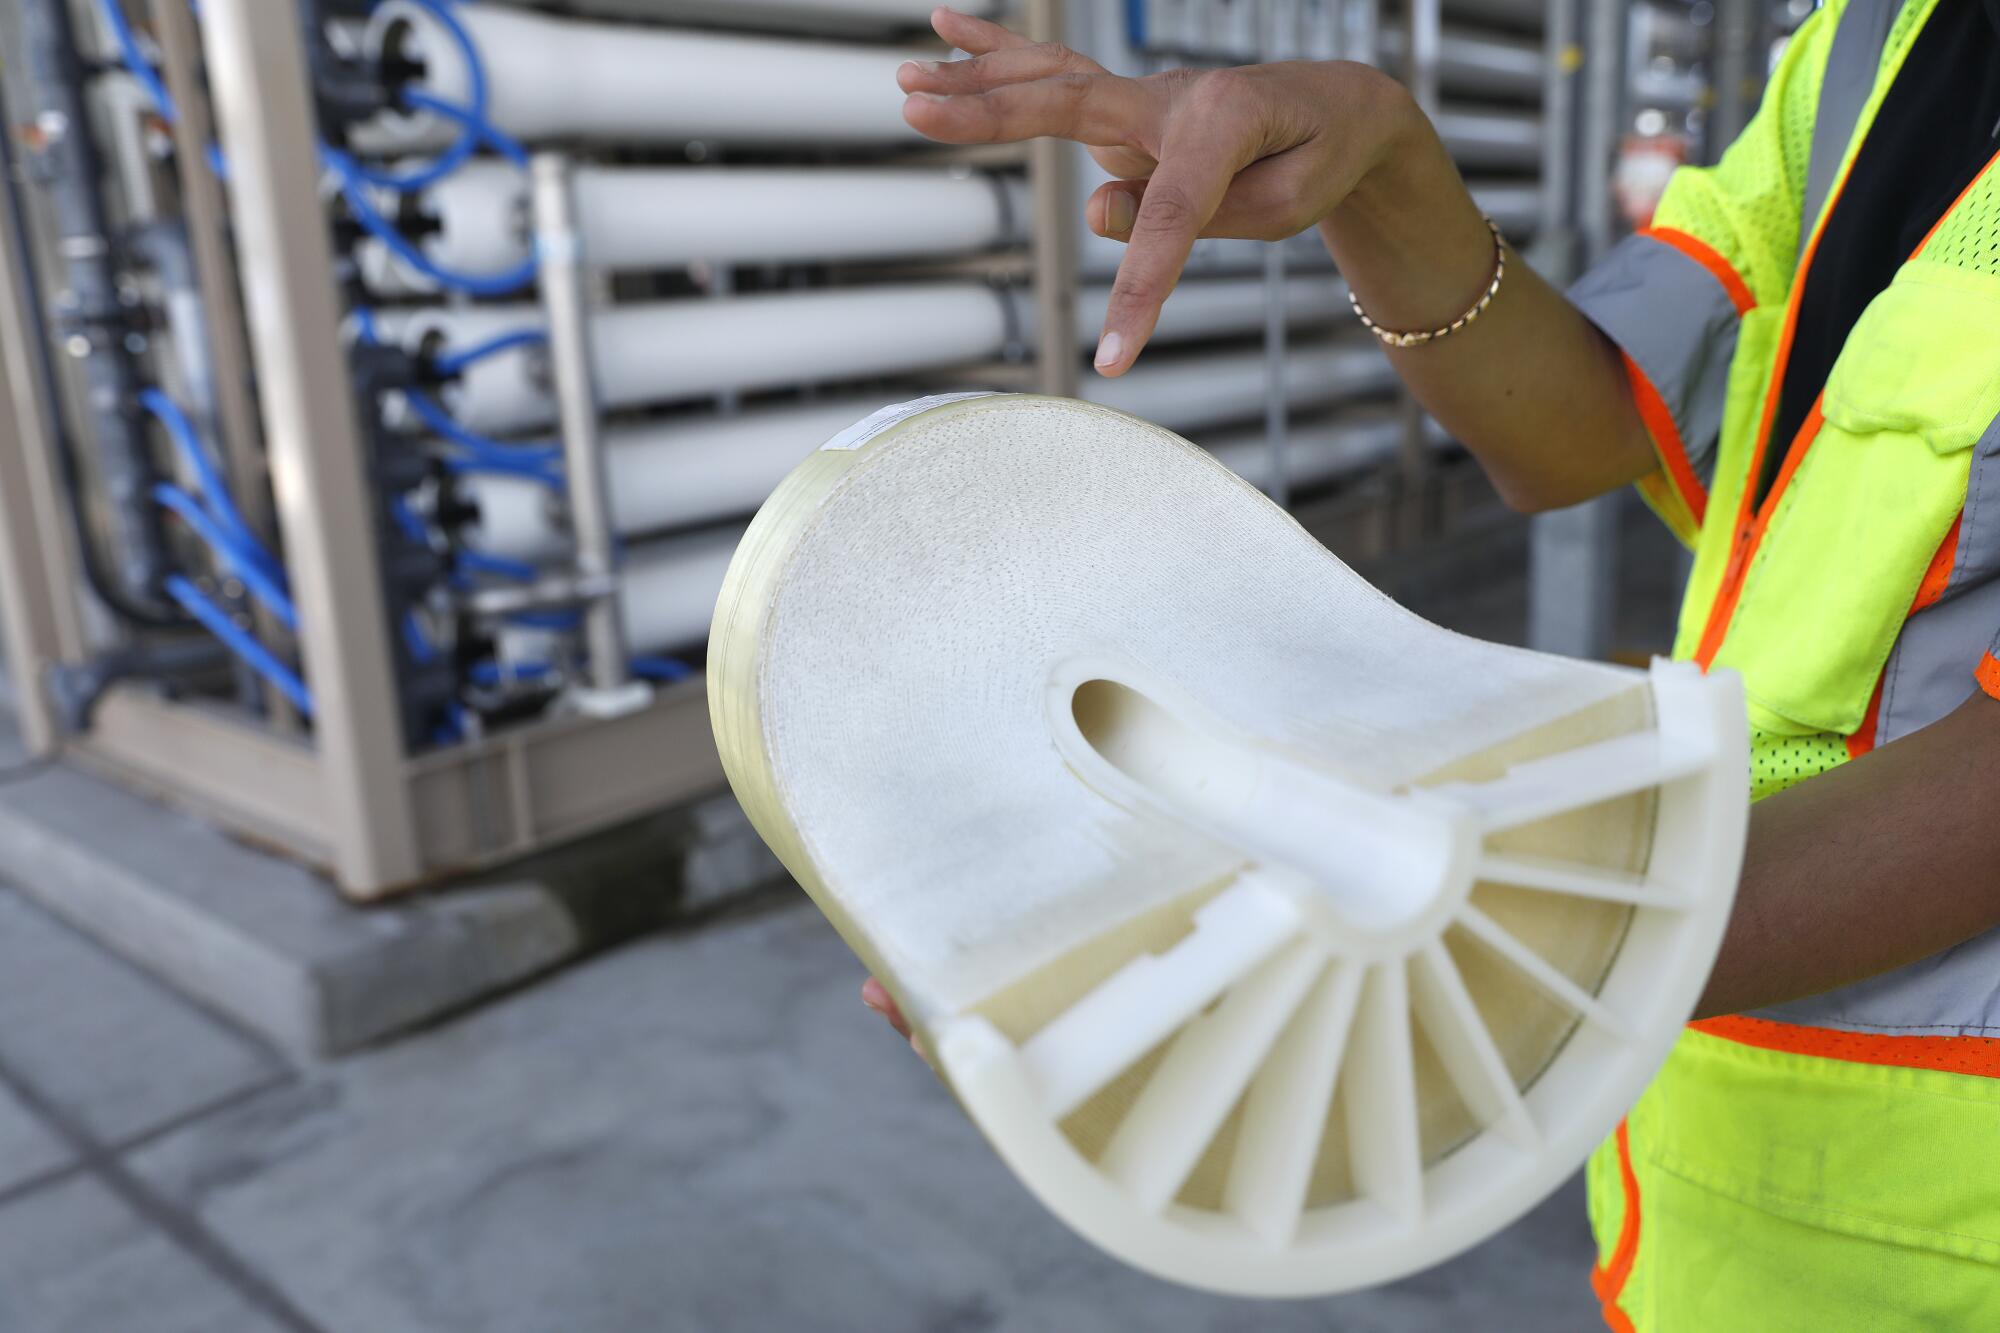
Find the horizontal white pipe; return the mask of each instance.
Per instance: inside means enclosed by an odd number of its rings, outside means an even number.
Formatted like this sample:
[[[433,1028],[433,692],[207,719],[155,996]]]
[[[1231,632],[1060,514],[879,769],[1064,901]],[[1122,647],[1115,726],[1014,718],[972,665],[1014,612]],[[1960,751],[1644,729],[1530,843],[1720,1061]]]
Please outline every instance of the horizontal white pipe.
[[[1364,471],[1391,456],[1401,445],[1404,427],[1400,416],[1392,412],[1362,411],[1288,427],[1285,443],[1286,478],[1293,488],[1318,485],[1344,475]],[[1271,449],[1262,426],[1233,431],[1201,441],[1216,458],[1253,485],[1266,488],[1272,479]],[[1436,423],[1425,417],[1426,442],[1436,448],[1450,439]]]
[[[567,0],[570,8],[593,16],[652,21],[693,22],[844,33],[880,32],[888,28],[927,27],[934,0]],[[968,0],[956,6],[963,12],[991,16],[1005,6]]]
[[[620,602],[629,647],[635,654],[685,652],[696,649],[705,638],[727,567],[743,531],[733,525],[634,545],[627,550],[621,570]],[[1394,450],[1400,423],[1379,420],[1301,428],[1290,442],[1294,484],[1307,484],[1362,467]],[[501,634],[501,660],[517,662],[546,658],[550,636],[545,631],[507,628]],[[1265,449],[1262,441],[1231,437],[1215,442],[1217,456],[1255,481],[1256,464],[1248,452]],[[805,444],[801,457],[820,441]]]
[[[1441,89],[1447,94],[1535,98],[1541,95],[1545,76],[1544,51],[1537,39],[1486,33],[1447,24],[1439,35],[1437,72]],[[1384,26],[1379,34],[1385,66],[1402,73],[1407,34],[1402,25],[1391,23]]]
[[[713,299],[693,298],[610,307],[593,317],[594,374],[604,408],[611,409],[793,385],[874,376],[989,359],[1002,353],[1009,335],[1006,293],[979,283],[928,283],[762,293]],[[442,392],[448,409],[466,427],[486,434],[543,428],[555,420],[555,408],[533,352],[512,352],[479,361]],[[498,328],[542,328],[540,308],[524,305],[465,312],[444,309],[413,320],[403,337],[436,336],[444,349],[465,347]]]
[[[1542,222],[1543,186],[1539,181],[1482,180],[1475,178],[1466,182],[1477,206],[1511,238],[1525,237],[1535,232]]]
[[[1444,0],[1442,8],[1447,19],[1461,18],[1519,28],[1529,32],[1540,32],[1546,24],[1548,0]]]
[[[612,270],[663,269],[697,263],[793,262],[924,257],[981,251],[1024,241],[1032,202],[1022,178],[946,168],[734,167],[621,168],[581,166],[574,176],[583,253],[588,263]],[[420,207],[438,226],[418,243],[429,258],[448,268],[476,274],[505,273],[529,258],[526,176],[506,163],[481,160],[469,164],[420,194]],[[394,258],[370,237],[360,247],[363,281],[377,293],[407,294],[434,291],[437,285]]]
[[[895,70],[914,50],[559,18],[490,4],[462,4],[453,9],[478,51],[489,91],[488,116],[502,131],[533,142],[554,138],[671,143],[695,140],[779,145],[905,143],[919,138],[903,121]],[[469,99],[470,73],[461,48],[429,13],[406,0],[389,0],[370,17],[365,49],[378,56],[387,44],[424,67],[416,85],[434,96],[462,105]],[[377,121],[392,140],[400,133],[412,144],[435,142],[444,129],[434,117],[390,114]]]
[[[1141,357],[1133,369],[1114,379],[1086,375],[1079,394],[1084,399],[1122,410],[1184,434],[1261,417],[1269,397],[1265,356],[1254,350]],[[1286,398],[1296,411],[1340,399],[1385,390],[1396,384],[1394,372],[1376,344],[1357,341],[1292,347],[1285,357]]]
[[[1262,332],[1268,303],[1266,283],[1260,278],[1188,278],[1178,284],[1165,303],[1151,341],[1155,343],[1186,341]],[[1291,327],[1314,327],[1352,317],[1346,285],[1331,272],[1289,277],[1283,284],[1281,302]],[[1075,321],[1079,344],[1093,346],[1105,321],[1111,288],[1107,285],[1092,285],[1078,292]]]
[[[1532,168],[1540,163],[1543,147],[1542,121],[1538,113],[1488,110],[1447,103],[1431,118],[1455,161],[1463,168]]]
[[[667,539],[630,550],[622,569],[620,600],[628,645],[635,654],[669,652],[697,646],[706,639],[726,570],[743,531],[733,528]]]
[[[821,402],[752,409],[729,415],[704,413],[611,428],[603,437],[615,528],[626,537],[703,524],[753,512],[792,468],[827,439],[878,406],[874,398],[848,396]],[[1267,390],[1261,352],[1145,359],[1121,381],[1087,380],[1083,395],[1183,431],[1261,415]],[[559,500],[547,487],[528,479],[475,473],[463,479],[464,492],[480,509],[480,518],[463,531],[468,544],[486,553],[526,560],[544,559],[567,549]],[[1386,361],[1368,344],[1294,349],[1287,360],[1287,386],[1294,408],[1303,411],[1337,397],[1380,389],[1391,381]],[[1317,477],[1310,433],[1299,434],[1299,481]],[[1242,435],[1263,445],[1261,431]]]
[[[848,397],[806,404],[752,409],[730,415],[702,414],[609,429],[603,436],[609,496],[616,531],[627,537],[705,523],[753,512],[792,468],[830,438],[880,406],[879,398]],[[489,554],[534,561],[560,554],[570,544],[561,527],[560,500],[549,488],[530,479],[475,473],[462,478],[462,492],[479,506],[480,518],[461,531],[470,546]]]
[[[870,286],[640,304],[610,308],[597,315],[593,331],[598,386],[607,409],[803,383],[826,382],[988,359],[1001,354],[1011,331],[1032,337],[1033,307],[1005,292],[975,283]],[[459,382],[442,390],[446,405],[469,430],[497,434],[546,427],[556,418],[537,352],[522,350],[493,356],[468,368]],[[1256,331],[1263,326],[1264,293],[1261,280],[1189,281],[1166,302],[1158,338],[1162,343]],[[537,306],[446,308],[381,324],[413,351],[462,349],[501,331],[543,327]],[[1344,318],[1348,308],[1338,279],[1320,274],[1287,280],[1286,307],[1301,326]],[[1089,346],[1101,326],[1107,289],[1092,288],[1079,297],[1078,345]],[[1009,329],[1008,303],[1020,327]]]
[[[706,636],[727,567],[744,529],[735,527],[678,535],[627,549],[620,570],[619,602],[628,649],[633,655],[680,654],[698,650]],[[519,666],[550,661],[564,641],[562,633],[542,629],[503,624],[498,633],[497,660],[504,665]]]

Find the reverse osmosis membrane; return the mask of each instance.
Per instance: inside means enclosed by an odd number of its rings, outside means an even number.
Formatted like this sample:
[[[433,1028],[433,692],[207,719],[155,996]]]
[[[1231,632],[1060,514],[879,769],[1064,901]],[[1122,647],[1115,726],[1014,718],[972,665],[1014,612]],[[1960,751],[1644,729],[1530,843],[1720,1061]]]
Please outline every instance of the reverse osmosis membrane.
[[[1037,396],[958,395],[890,408],[837,435],[790,474],[752,522],[729,567],[709,639],[711,721],[731,784],[762,835],[896,998],[964,1107],[1026,1186],[1082,1235],[1139,1267],[1190,1285],[1261,1295],[1324,1293],[1389,1279],[1445,1258],[1501,1227],[1563,1181],[1650,1078],[1692,1008],[1719,943],[1739,866],[1747,804],[1744,724],[1737,680],[1662,662],[1646,673],[1486,644],[1428,625],[1368,586],[1246,482],[1168,431],[1102,406]]]

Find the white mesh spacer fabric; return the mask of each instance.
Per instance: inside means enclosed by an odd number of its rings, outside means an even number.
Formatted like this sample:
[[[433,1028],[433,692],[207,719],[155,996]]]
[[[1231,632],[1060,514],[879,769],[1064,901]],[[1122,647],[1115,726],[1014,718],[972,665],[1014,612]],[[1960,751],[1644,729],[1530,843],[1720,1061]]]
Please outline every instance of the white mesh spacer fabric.
[[[1666,662],[1645,673],[1495,646],[1430,626],[1376,592],[1254,489],[1173,434],[1111,409],[1039,395],[957,395],[889,408],[836,437],[790,475],[744,535],[717,606],[709,657],[711,720],[731,783],[761,833],[904,1009],[969,1114],[1031,1191],[1081,1235],[1142,1269],[1195,1286],[1258,1295],[1314,1295],[1383,1281],[1443,1260],[1504,1225],[1564,1181],[1637,1096],[1690,1014],[1720,941],[1739,869],[1747,810],[1747,748],[1739,682]]]

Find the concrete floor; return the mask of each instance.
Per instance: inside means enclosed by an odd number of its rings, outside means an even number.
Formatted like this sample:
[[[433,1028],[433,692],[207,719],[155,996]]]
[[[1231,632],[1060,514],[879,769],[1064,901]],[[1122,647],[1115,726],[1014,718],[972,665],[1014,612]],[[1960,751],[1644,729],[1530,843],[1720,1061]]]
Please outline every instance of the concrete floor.
[[[932,1331],[1337,1330],[1341,1333],[1564,1333],[1602,1328],[1587,1281],[1593,1254],[1577,1181],[1488,1243],[1446,1266],[1390,1287],[1326,1301],[1261,1305],[1189,1293],[1123,1268],[1074,1237],[1025,1194],[922,1065],[856,999],[861,967],[801,895],[787,892],[694,931],[648,937],[396,1043],[327,1064],[300,1065],[152,980],[0,884],[0,1333],[793,1333]],[[1425,615],[1492,639],[1517,638],[1524,603],[1517,556],[1473,589],[1459,579],[1417,581],[1395,593]],[[1621,599],[1620,646],[1656,648],[1669,624],[1666,584]],[[1634,547],[1627,574],[1665,569],[1656,551]]]
[[[188,1003],[0,886],[0,1329],[10,1333],[229,1333],[281,1329],[350,1333],[635,1333],[639,1330],[1344,1330],[1580,1330],[1598,1327],[1587,1278],[1592,1252],[1574,1185],[1487,1245],[1436,1271],[1380,1291],[1319,1302],[1259,1305],[1192,1294],[1124,1269],[1075,1239],[1021,1190],[922,1066],[855,999],[860,967],[814,911],[788,894],[694,932],[650,937],[402,1042],[330,1064],[302,1068]]]

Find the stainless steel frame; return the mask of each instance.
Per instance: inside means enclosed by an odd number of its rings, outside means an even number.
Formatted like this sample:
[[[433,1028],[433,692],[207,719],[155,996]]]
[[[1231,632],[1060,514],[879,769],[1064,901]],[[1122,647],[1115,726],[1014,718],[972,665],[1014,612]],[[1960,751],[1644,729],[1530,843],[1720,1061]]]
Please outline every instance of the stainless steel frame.
[[[259,495],[258,470],[268,465],[273,500],[268,520],[291,568],[301,624],[299,647],[315,707],[311,733],[231,707],[173,700],[142,686],[118,687],[102,702],[90,731],[66,743],[76,760],[326,868],[345,895],[364,900],[601,829],[721,786],[700,678],[659,690],[638,710],[608,719],[573,713],[508,728],[489,737],[414,755],[404,749],[363,434],[343,343],[328,228],[317,190],[316,134],[297,6],[261,0],[206,0],[198,35],[178,0],[152,0],[167,76],[182,109],[181,160],[200,161],[208,115],[195,65],[198,36],[231,181],[228,201],[208,178],[186,181],[184,201],[218,364],[230,369],[218,409],[228,463],[245,496]],[[18,281],[26,245],[0,215],[0,405],[13,429],[0,437],[0,613],[29,741],[44,753],[58,743],[53,722],[33,685],[49,662],[82,660],[88,622],[62,514],[38,323]],[[1000,281],[1035,283],[1036,340],[1023,363],[960,368],[952,377],[1074,394],[1081,367],[1075,340],[1077,175],[1072,147],[1045,140],[1020,150],[922,151],[928,158],[1027,167],[1034,204],[1033,238],[1025,254],[983,256],[962,266]],[[1348,0],[1344,53],[1367,60],[1374,55],[1375,0]],[[1023,0],[1015,16],[1038,41],[1065,34],[1063,0]],[[1435,63],[1437,0],[1411,5],[1420,82]],[[224,232],[232,228],[240,271],[256,279],[240,287]],[[1267,423],[1274,449],[1283,451],[1283,412]],[[1274,353],[1284,346],[1283,319],[1266,333]],[[257,400],[244,389],[246,364],[256,370]]]
[[[326,222],[318,200],[314,128],[295,8],[256,0],[208,0],[202,28],[222,145],[230,163],[237,251],[260,280],[246,290],[249,356],[257,371],[279,536],[288,555],[301,617],[301,650],[316,705],[311,743],[229,709],[171,701],[139,686],[118,686],[103,700],[88,732],[67,742],[77,761],[326,867],[346,894],[364,899],[610,825],[720,784],[698,681],[661,693],[646,711],[608,725],[570,717],[520,727],[493,739],[413,757],[403,751],[362,449],[342,346]],[[87,645],[53,457],[56,427],[36,360],[46,345],[23,282],[27,252],[9,214],[0,214],[0,394],[11,427],[0,440],[0,606],[24,735],[37,754],[53,751],[58,734],[37,685],[50,663],[82,661]],[[215,199],[192,181],[187,204],[219,356],[226,357],[236,297]],[[222,425],[234,471],[255,460],[255,419],[232,411],[225,394]],[[160,31],[170,75],[189,66],[175,19],[186,7],[168,3]],[[176,78],[186,128],[200,136],[199,99],[193,81]],[[182,148],[199,162],[206,138],[191,137]]]

